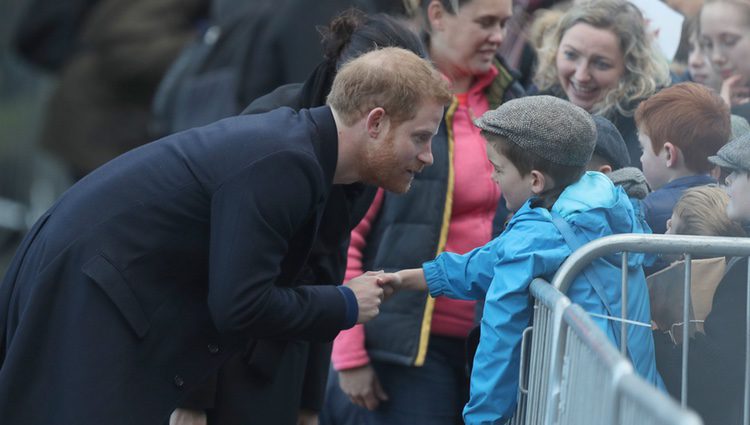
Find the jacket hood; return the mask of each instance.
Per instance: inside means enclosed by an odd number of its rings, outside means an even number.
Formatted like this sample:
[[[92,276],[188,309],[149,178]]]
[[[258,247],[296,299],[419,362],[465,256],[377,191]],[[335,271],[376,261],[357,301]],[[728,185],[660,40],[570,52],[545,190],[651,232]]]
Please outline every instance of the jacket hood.
[[[635,208],[622,187],[614,185],[608,177],[598,172],[586,172],[579,181],[566,188],[552,207],[552,211],[557,213],[579,230],[588,241],[592,241],[601,237],[614,234],[629,233],[649,233],[642,220],[638,219]],[[629,264],[633,267],[642,264],[644,255],[634,253],[629,255]],[[619,267],[621,260],[620,254],[614,254],[604,258]],[[549,216],[549,212],[543,209],[542,214]]]

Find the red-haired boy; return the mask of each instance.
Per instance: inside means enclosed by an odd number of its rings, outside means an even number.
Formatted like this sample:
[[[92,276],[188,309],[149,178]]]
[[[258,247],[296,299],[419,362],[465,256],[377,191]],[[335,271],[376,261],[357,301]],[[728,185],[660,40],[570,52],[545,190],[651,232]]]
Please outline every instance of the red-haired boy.
[[[644,174],[649,184],[654,191],[643,200],[643,210],[647,222],[655,234],[663,234],[666,230],[666,222],[671,216],[674,206],[684,191],[688,188],[717,182],[710,174],[714,166],[708,161],[708,157],[714,155],[729,139],[731,132],[729,108],[717,94],[707,87],[694,83],[681,83],[663,90],[640,104],[635,113],[635,119],[643,152],[641,158]]]

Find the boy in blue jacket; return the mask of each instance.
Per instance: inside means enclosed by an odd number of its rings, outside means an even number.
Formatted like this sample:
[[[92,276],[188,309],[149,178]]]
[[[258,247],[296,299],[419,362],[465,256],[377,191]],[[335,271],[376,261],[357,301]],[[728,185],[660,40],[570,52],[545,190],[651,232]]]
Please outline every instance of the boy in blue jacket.
[[[596,130],[593,120],[587,112],[569,102],[549,96],[533,96],[510,101],[486,113],[475,122],[488,142],[488,156],[494,168],[494,178],[501,187],[509,209],[516,212],[502,234],[487,244],[463,255],[445,253],[418,269],[403,270],[396,273],[395,286],[400,289],[428,289],[432,296],[442,295],[459,299],[486,299],[481,325],[481,337],[472,369],[470,399],[464,410],[465,424],[502,424],[512,416],[516,404],[522,331],[530,324],[533,309],[528,287],[534,278],[540,277],[550,281],[563,262],[576,249],[565,240],[580,244],[608,235],[620,233],[644,233],[641,221],[636,218],[632,204],[622,188],[617,187],[601,172],[584,172],[595,147]],[[589,266],[601,281],[590,283],[583,274],[577,277],[566,294],[585,309],[613,342],[619,341],[619,324],[600,317],[621,314],[620,256],[613,255]],[[649,327],[630,326],[628,332],[628,351],[636,370],[645,378],[656,385],[662,385],[655,367],[653,338]],[[650,320],[649,298],[642,267],[643,256],[630,254],[629,258],[628,319],[649,324]]]

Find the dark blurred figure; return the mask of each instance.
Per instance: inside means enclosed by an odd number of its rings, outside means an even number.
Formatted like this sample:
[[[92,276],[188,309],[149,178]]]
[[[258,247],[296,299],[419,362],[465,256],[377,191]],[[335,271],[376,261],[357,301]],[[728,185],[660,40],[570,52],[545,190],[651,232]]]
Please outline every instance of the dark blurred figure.
[[[210,20],[204,31],[185,48],[166,74],[158,90],[153,106],[152,136],[156,138],[182,130],[207,124],[222,118],[238,114],[252,101],[282,85],[303,81],[317,65],[324,53],[318,32],[334,17],[352,5],[367,13],[382,11],[403,15],[405,11],[402,0],[326,0],[313,3],[295,0],[216,0],[211,7]]]
[[[251,70],[254,59],[253,52],[261,47],[260,39],[278,8],[284,5],[287,0],[214,0],[211,5],[208,19],[200,32],[189,44],[185,46],[164,75],[153,100],[152,121],[149,128],[154,139],[187,129],[208,124],[222,118],[238,114],[250,102],[243,94],[242,87],[255,77]]]
[[[323,48],[319,42],[318,27],[324,26],[334,17],[349,7],[354,7],[367,13],[383,12],[395,16],[406,16],[405,4],[400,0],[318,0],[313,3],[308,0],[285,0],[282,5],[275,8],[273,15],[252,56],[248,73],[253,78],[248,78],[242,86],[242,99],[249,102],[281,85],[303,81],[317,64],[323,53]]]
[[[533,32],[532,27],[537,17],[537,12],[552,8],[567,8],[570,0],[514,0],[513,15],[506,26],[506,37],[499,50],[500,54],[506,61],[508,65],[519,73],[519,81],[526,90],[533,86],[532,80],[537,60],[535,48],[529,40]]]
[[[147,131],[152,97],[163,74],[185,44],[194,36],[198,20],[206,14],[208,0],[78,0],[72,1],[36,0],[31,2],[18,28],[15,43],[21,55],[40,67],[59,74],[59,84],[49,103],[46,120],[41,134],[41,144],[62,158],[69,166],[73,175],[79,178],[110,159],[151,139]]]

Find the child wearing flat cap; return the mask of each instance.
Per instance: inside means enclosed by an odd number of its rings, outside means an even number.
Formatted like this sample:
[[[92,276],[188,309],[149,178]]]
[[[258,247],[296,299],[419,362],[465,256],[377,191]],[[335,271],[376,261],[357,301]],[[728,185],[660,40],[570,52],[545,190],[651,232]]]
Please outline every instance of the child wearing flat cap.
[[[399,289],[429,290],[432,296],[442,295],[459,299],[486,299],[480,327],[481,335],[472,370],[470,399],[464,410],[465,424],[503,424],[512,416],[516,404],[522,332],[531,322],[533,308],[528,286],[535,277],[550,281],[563,262],[575,249],[591,240],[617,233],[644,233],[626,193],[602,173],[585,171],[594,149],[597,134],[594,122],[587,112],[569,102],[551,96],[533,96],[510,101],[486,113],[475,122],[487,140],[488,157],[494,168],[494,179],[502,189],[508,208],[515,213],[502,234],[487,244],[463,255],[445,253],[418,269],[403,270],[396,273],[394,286]],[[619,346],[621,324],[600,317],[621,315],[620,258],[613,256],[593,262],[586,274],[598,276],[591,282],[584,273],[577,277],[566,294],[587,311],[598,315],[590,317]],[[629,356],[638,372],[655,385],[663,385],[655,367],[653,338],[649,327],[629,326],[627,342]],[[650,324],[649,299],[641,264],[643,256],[629,255],[628,319]]]
[[[730,199],[727,209],[727,214],[730,219],[740,222],[747,226],[750,224],[750,133],[747,133],[742,136],[732,141],[720,149],[715,156],[708,157],[709,161],[730,173],[726,178],[727,189]]]

